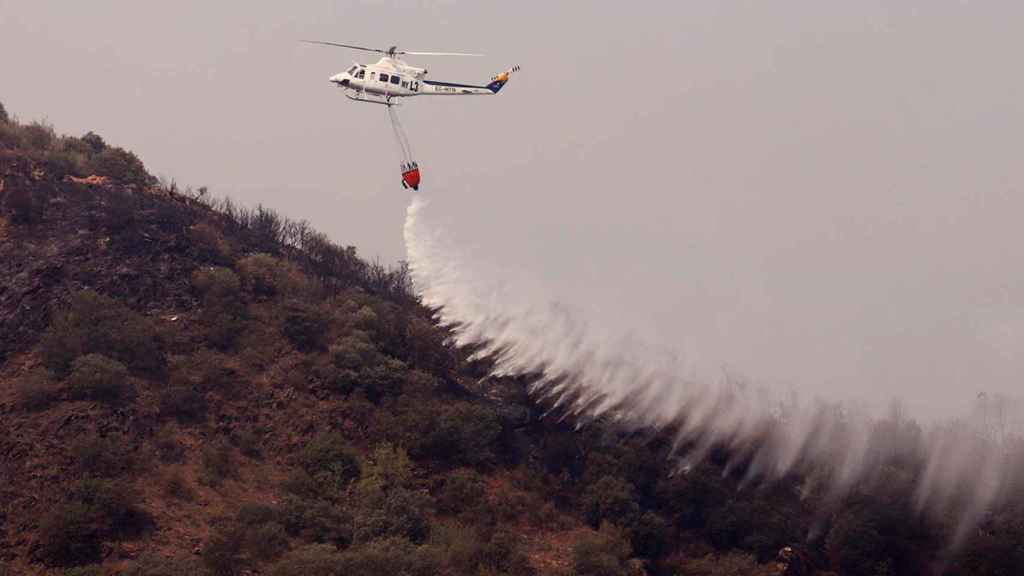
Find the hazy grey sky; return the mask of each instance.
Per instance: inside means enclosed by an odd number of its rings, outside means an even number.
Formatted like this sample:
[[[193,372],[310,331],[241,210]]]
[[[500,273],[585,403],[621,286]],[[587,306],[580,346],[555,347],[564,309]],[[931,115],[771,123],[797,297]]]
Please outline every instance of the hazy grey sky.
[[[1024,243],[1024,175],[1023,4],[1016,2],[517,2],[174,2],[0,0],[0,101],[23,120],[45,118],[64,132],[96,131],[112,142],[137,151],[154,172],[303,218],[364,255],[391,261],[404,257],[401,228],[410,195],[400,188],[394,146],[383,109],[349,102],[326,79],[369,55],[300,44],[303,37],[422,50],[480,51],[488,57],[419,59],[436,78],[479,82],[516,63],[524,68],[497,97],[419,99],[400,109],[424,173],[423,194],[431,198],[427,216],[478,266],[514,290],[519,281],[541,285],[549,298],[569,302],[597,327],[640,335],[681,351],[701,374],[729,367],[758,379],[854,396],[902,396],[921,410],[950,411],[981,389],[1019,391],[1024,360],[1024,275],[1017,248]]]

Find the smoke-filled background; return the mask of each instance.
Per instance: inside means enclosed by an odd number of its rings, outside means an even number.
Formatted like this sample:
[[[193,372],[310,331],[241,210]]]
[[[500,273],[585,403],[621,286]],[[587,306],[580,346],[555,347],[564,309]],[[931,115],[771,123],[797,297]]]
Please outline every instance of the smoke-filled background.
[[[737,63],[735,50],[701,53],[708,61],[693,66],[687,50],[653,51],[600,72],[601,84],[543,86],[553,103],[533,147],[511,153],[506,171],[489,179],[440,175],[409,208],[404,234],[416,285],[465,342],[485,341],[499,354],[498,372],[545,372],[535,391],[585,417],[606,413],[633,425],[671,426],[676,432],[683,467],[722,444],[754,463],[745,473],[762,479],[825,465],[828,489],[837,495],[872,476],[888,459],[911,453],[921,461],[915,496],[919,510],[941,510],[955,502],[964,531],[982,509],[1017,488],[1012,460],[1022,432],[1021,392],[1024,370],[1024,269],[1017,264],[1024,174],[1016,158],[1024,128],[1021,81],[1010,73],[1013,57],[1005,7],[934,5],[916,8],[858,8],[807,25],[775,20],[768,7],[750,34],[780,33]],[[918,434],[886,433],[882,421],[911,422]],[[581,129],[573,120],[596,100],[604,103]],[[507,99],[526,98],[515,91],[539,87],[510,85]]]
[[[409,257],[424,298],[465,327],[464,338],[484,338],[504,348],[507,370],[546,368],[592,413],[616,404],[632,419],[656,424],[686,416],[679,441],[697,448],[712,442],[767,446],[754,468],[769,476],[810,458],[834,462],[839,487],[862,480],[871,467],[873,451],[894,438],[870,433],[870,418],[893,410],[937,432],[929,434],[919,499],[923,508],[968,473],[981,504],[1006,488],[1001,453],[976,446],[1004,445],[1018,433],[1024,345],[1024,268],[1020,264],[1024,207],[1024,75],[1019,74],[1024,4],[1016,2],[697,2],[625,3],[316,1],[301,4],[194,1],[155,5],[109,0],[84,3],[0,0],[0,69],[4,69],[3,102],[25,121],[44,117],[74,134],[94,129],[110,142],[137,151],[151,169],[251,204],[262,202],[387,262]],[[497,98],[418,99],[400,110],[424,174],[423,203],[414,205],[401,235],[408,197],[400,188],[394,148],[384,111],[345,101],[326,79],[366,56],[298,43],[305,38],[427,50],[484,51],[488,58],[416,60],[441,80],[481,81],[516,63],[523,67]],[[789,426],[766,433],[783,412]]]

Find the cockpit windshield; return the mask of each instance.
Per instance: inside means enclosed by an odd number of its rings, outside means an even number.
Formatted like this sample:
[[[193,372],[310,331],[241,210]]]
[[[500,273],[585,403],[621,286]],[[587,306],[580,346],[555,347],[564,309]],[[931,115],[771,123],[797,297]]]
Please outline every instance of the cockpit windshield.
[[[353,65],[349,70],[348,68],[347,73],[351,75],[355,73],[355,72],[358,68],[358,65]]]

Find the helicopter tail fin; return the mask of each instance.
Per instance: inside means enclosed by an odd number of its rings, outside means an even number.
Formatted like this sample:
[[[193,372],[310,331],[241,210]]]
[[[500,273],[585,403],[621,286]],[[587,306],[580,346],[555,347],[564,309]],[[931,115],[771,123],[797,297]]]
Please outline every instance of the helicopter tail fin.
[[[520,67],[517,65],[506,71],[499,74],[492,78],[491,82],[486,86],[492,93],[497,94],[508,81],[512,73],[519,71]]]

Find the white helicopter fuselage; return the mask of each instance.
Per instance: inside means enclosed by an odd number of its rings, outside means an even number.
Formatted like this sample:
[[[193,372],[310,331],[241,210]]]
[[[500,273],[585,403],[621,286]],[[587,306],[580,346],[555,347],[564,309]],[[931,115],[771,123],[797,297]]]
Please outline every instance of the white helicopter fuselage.
[[[366,65],[357,63],[344,72],[331,76],[329,81],[349,91],[349,97],[358,100],[382,99],[389,102],[391,98],[430,95],[495,95],[507,81],[510,72],[504,72],[493,78],[490,83],[484,86],[426,80],[427,70],[410,66],[401,60],[391,57],[384,57],[374,64]]]

